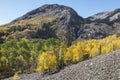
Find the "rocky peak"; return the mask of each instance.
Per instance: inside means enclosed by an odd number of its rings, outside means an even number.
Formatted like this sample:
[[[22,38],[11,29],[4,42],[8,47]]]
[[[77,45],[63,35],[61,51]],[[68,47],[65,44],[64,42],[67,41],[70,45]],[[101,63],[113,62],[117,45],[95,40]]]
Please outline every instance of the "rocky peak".
[[[90,38],[94,39],[92,38],[99,39],[112,34],[119,34],[120,30],[120,9],[117,9],[113,11],[108,11],[99,13],[87,18],[86,21],[86,23],[84,25],[82,30],[80,30],[81,33],[78,39],[82,37],[84,37],[85,40],[85,38],[90,39]]]
[[[88,19],[84,19],[77,14],[72,8],[63,5],[53,4],[45,4],[47,5],[43,5],[43,6],[33,10],[18,18],[14,20],[10,23],[6,25],[1,27],[7,27],[8,29],[7,37],[10,37],[11,39],[12,34],[15,34],[15,36],[22,36],[20,37],[28,36],[31,38],[46,38],[44,39],[51,38],[58,38],[58,39],[70,42],[75,40],[78,39],[94,39],[92,38],[99,39],[109,35],[119,33],[120,31],[120,9],[117,9],[113,11],[108,11],[99,13],[87,18]],[[16,34],[17,32],[15,31],[19,31],[18,34]]]
[[[89,21],[94,22],[98,22],[109,23],[113,22],[117,20],[117,22],[120,18],[120,8],[117,9],[113,11],[108,11],[99,13],[94,15],[87,18],[87,21],[91,22]]]
[[[85,23],[84,22],[84,19],[77,14],[72,8],[62,5],[54,4],[53,4],[45,4],[47,5],[43,5],[43,6],[33,10],[18,18],[14,20],[5,27],[7,27],[13,30],[14,30],[15,27],[15,31],[16,33],[16,29],[20,31],[18,35],[16,35],[17,36],[19,35],[20,36],[22,37],[27,36],[34,38],[56,38],[66,41],[70,42],[77,39],[79,37],[78,32],[81,26],[81,24]],[[11,38],[11,36],[12,32],[11,34],[9,31],[9,34]],[[27,29],[29,30],[26,30]],[[33,34],[30,34],[31,33]]]
[[[38,17],[39,17],[44,16],[42,17],[47,16],[55,16],[60,17],[64,15],[66,16],[69,15],[74,16],[78,16],[78,14],[71,8],[63,5],[53,4],[45,4],[47,5],[43,5],[43,6],[33,10],[18,18],[13,21],[13,22],[16,21],[25,19],[29,19],[37,16]]]
[[[92,21],[103,19],[107,18],[110,14],[110,12],[100,12],[102,13],[98,13],[88,18],[91,20]]]

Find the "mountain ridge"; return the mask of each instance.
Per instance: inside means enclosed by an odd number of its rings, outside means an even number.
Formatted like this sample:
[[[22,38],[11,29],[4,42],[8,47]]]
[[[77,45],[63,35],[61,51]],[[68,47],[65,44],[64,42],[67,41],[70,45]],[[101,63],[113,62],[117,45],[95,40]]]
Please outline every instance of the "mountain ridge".
[[[25,14],[22,16],[5,25],[1,26],[0,27],[1,34],[3,34],[1,37],[5,36],[6,39],[10,39],[14,37],[17,37],[18,39],[23,37],[34,38],[41,38],[45,39],[50,38],[55,38],[59,39],[63,41],[68,41],[66,42],[71,43],[72,41],[84,39],[100,39],[105,37],[109,35],[115,34],[119,34],[120,30],[119,25],[120,27],[120,9],[117,9],[113,11],[106,12],[102,12],[94,15],[87,18],[84,18],[78,15],[76,11],[75,11],[71,8],[63,5],[55,4],[46,4]]]

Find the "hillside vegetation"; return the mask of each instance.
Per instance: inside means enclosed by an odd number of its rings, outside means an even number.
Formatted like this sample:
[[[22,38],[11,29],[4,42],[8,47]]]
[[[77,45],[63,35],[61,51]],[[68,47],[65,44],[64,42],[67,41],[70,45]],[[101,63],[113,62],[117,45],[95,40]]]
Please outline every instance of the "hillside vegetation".
[[[20,20],[16,22],[12,22],[8,24],[2,25],[0,28],[0,33],[4,35],[1,35],[1,37],[4,41],[5,40],[16,38],[19,39],[24,37],[31,38],[37,38],[41,35],[45,34],[45,31],[43,34],[43,30],[44,31],[47,29],[47,32],[51,33],[50,30],[49,30],[45,27],[42,26],[46,25],[43,23],[47,23],[51,21],[54,21],[55,17],[43,17],[45,18],[39,17],[35,17],[30,19],[24,20]],[[45,35],[48,37],[50,37],[50,34],[49,36]],[[38,35],[39,32],[40,35]],[[43,37],[45,38],[45,36]],[[42,39],[42,36],[41,37]]]
[[[120,48],[120,37],[116,36],[117,35],[113,35],[108,37],[107,37],[103,39],[98,40],[92,39],[93,40],[88,40],[80,41],[74,44],[67,48],[63,47],[60,47],[59,52],[54,52],[56,51],[52,50],[45,52],[41,53],[38,58],[38,63],[36,71],[38,72],[42,72],[47,70],[50,71],[52,69],[59,67],[59,68],[72,64],[76,63],[80,61],[84,61],[83,60],[91,58],[101,54],[105,54],[118,49]]]
[[[100,55],[88,60],[80,62],[79,63],[68,66],[67,66],[59,72],[54,74],[48,75],[44,75],[44,76],[40,73],[36,73],[26,74],[18,75],[17,73],[12,77],[4,79],[2,80],[11,80],[15,79],[24,80],[119,80],[120,78],[120,62],[119,64],[120,60],[120,50],[115,50],[117,51],[113,51],[108,54]]]
[[[111,35],[113,36],[109,36],[103,39],[97,40],[94,39],[90,40],[85,40],[77,42],[73,42],[75,43],[69,47],[67,47],[65,43],[55,39],[42,40],[29,40],[25,38],[23,38],[20,40],[16,40],[16,39],[8,41],[7,40],[4,44],[0,44],[0,54],[1,52],[0,59],[0,74],[1,78],[8,77],[6,76],[11,76],[15,73],[17,72],[20,73],[26,73],[37,72],[50,73],[50,74],[60,70],[61,69],[71,64],[77,63],[80,61],[82,61],[96,56],[101,54],[105,54],[112,51],[119,49],[120,49],[120,37],[116,35]]]
[[[0,44],[0,78],[9,77],[7,76],[12,76],[15,72],[22,73],[27,73],[34,72],[36,68],[36,66],[38,62],[38,55],[42,53],[40,52],[46,51],[50,49],[54,49],[53,48],[57,51],[58,51],[58,48],[62,45],[60,44],[64,44],[64,42],[62,42],[56,39],[50,39],[46,40],[42,39],[33,39],[29,40],[25,38],[23,38],[20,40],[15,39],[7,41],[2,44]]]

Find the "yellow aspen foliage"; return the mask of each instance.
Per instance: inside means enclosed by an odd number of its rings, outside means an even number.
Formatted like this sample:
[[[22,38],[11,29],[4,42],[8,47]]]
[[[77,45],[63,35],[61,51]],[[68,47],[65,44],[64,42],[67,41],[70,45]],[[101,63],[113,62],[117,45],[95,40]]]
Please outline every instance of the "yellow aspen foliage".
[[[13,77],[13,80],[19,80],[19,78],[18,73],[15,73]]]
[[[40,54],[42,55],[39,56],[38,65],[36,70],[37,72],[41,72],[45,70],[46,69],[45,65],[46,67],[46,64],[48,61],[47,53],[44,52]]]
[[[79,55],[80,55],[78,50],[75,46],[75,48],[73,48],[72,52],[73,56],[73,60],[71,61],[75,62],[78,62],[79,60]]]
[[[43,52],[43,53],[39,55],[38,64],[36,71],[39,72],[40,72],[51,69],[55,68],[58,65],[58,66],[62,66],[61,65],[62,64],[65,65],[72,63],[76,63],[85,59],[91,58],[96,56],[100,54],[105,54],[117,49],[120,49],[120,37],[116,35],[111,35],[113,36],[109,36],[105,38],[97,40],[93,39],[89,40],[85,40],[79,41],[76,43],[67,48],[63,48],[61,47],[57,50],[59,50],[57,54],[56,52],[57,55],[56,56],[54,50],[46,51],[48,52]],[[59,65],[56,63],[60,63],[60,64],[60,65]],[[62,60],[63,62],[63,63],[61,62]],[[58,58],[57,60],[55,59]]]
[[[101,53],[103,54],[108,53],[112,51],[113,51],[113,45],[110,43],[101,47]]]
[[[120,40],[118,40],[117,39],[116,44],[114,44],[116,48],[116,49],[120,49]]]
[[[109,50],[109,52],[113,51],[113,44],[111,43],[110,42],[107,46]]]
[[[81,52],[83,51],[78,47],[80,46],[75,46],[72,51],[73,56],[73,60],[71,61],[76,62],[77,62],[83,59],[83,55],[85,55]]]
[[[94,57],[98,55],[100,52],[99,48],[97,47],[93,47],[95,48],[92,48],[90,53],[90,57]]]
[[[100,41],[94,40],[94,41],[90,43],[92,43],[91,46],[92,47],[90,51],[90,57],[94,57],[100,54]]]
[[[70,49],[68,48],[65,54],[64,55],[64,63],[67,64],[67,62],[71,62],[72,60],[72,54]]]
[[[111,42],[113,45],[113,49],[115,50],[120,49],[120,38],[116,39],[118,40],[114,40]]]
[[[53,50],[47,52],[43,52],[42,54],[40,54],[38,62],[38,66],[37,67],[36,72],[43,72],[43,71],[52,69],[56,68],[57,64],[57,60],[55,59],[57,59],[55,54]]]
[[[91,50],[91,46],[86,44],[85,50],[85,54],[89,54]]]

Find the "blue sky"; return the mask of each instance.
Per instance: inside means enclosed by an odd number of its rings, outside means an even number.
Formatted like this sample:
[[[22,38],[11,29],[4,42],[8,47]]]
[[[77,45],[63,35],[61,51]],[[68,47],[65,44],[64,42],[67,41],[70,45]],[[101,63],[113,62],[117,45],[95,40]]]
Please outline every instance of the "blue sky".
[[[15,19],[16,18],[21,16],[27,12],[39,7],[45,4],[53,4],[55,3],[68,6],[72,7],[79,15],[83,17],[87,17],[97,13],[99,12],[106,11],[111,11],[115,9],[120,8],[120,0],[0,0],[0,24],[4,24],[10,22],[10,21]]]

